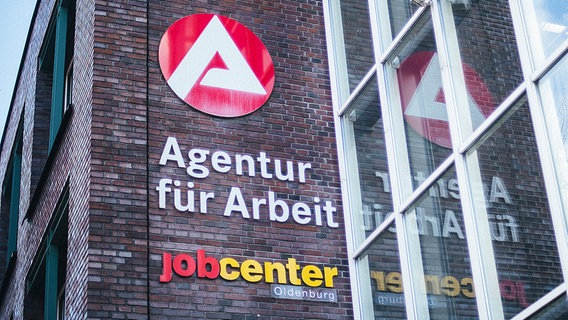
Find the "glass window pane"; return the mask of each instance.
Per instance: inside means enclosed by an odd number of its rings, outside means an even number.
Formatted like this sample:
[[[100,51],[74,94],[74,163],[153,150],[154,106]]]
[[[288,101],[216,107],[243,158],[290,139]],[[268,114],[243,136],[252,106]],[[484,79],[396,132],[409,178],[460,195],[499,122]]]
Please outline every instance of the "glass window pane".
[[[536,66],[541,66],[550,55],[568,39],[568,6],[568,2],[555,0],[522,0],[521,3],[526,26],[526,32],[530,41],[530,45]]]
[[[357,86],[361,80],[368,72],[374,64],[374,57],[371,32],[368,6],[367,1],[353,0],[341,0],[341,8],[346,56],[350,90],[352,92]]]
[[[506,318],[512,317],[542,297],[563,282],[558,252],[540,163],[529,112],[526,102],[522,101],[517,108],[483,143],[477,151],[481,173],[481,178],[485,201],[476,205],[485,206],[488,214],[503,306]]]
[[[553,122],[550,127],[559,130],[553,134],[556,136],[561,136],[564,153],[564,159],[568,159],[568,57],[565,57],[539,84],[543,106],[547,109],[552,108],[556,110],[557,117],[549,117]]]
[[[352,206],[354,229],[356,233],[355,237],[358,242],[362,241],[384,221],[386,213],[393,211],[384,134],[384,130],[379,101],[377,80],[374,76],[361,93],[353,103],[351,108],[342,119],[344,130],[345,155],[348,160],[348,172],[350,184],[349,193]]]
[[[436,52],[431,20],[428,20],[424,25],[414,31],[413,40],[408,42],[400,51],[391,64],[396,70],[398,81],[402,110],[403,110],[407,144],[412,174],[415,188],[421,184],[451,153],[451,142],[447,112],[442,85],[441,71],[437,52]]]
[[[408,21],[412,16],[420,7],[419,5],[415,4],[411,1],[389,0],[388,2],[390,21],[393,39],[404,27]]]
[[[523,81],[522,73],[508,0],[480,1],[463,0],[454,2],[452,8],[457,35],[468,96],[469,108],[474,130],[496,109],[499,104],[515,90]]]
[[[557,320],[568,319],[568,297],[564,294],[529,318],[531,320]]]
[[[553,150],[554,161],[556,162],[559,169],[557,172],[562,195],[566,204],[568,200],[568,100],[568,56],[566,56],[538,83],[541,101],[545,113],[550,140]]]
[[[370,247],[365,253],[365,256],[359,262],[362,275],[368,274],[368,282],[363,281],[370,288],[372,301],[365,305],[372,305],[372,310],[367,308],[363,307],[363,319],[406,319],[405,301],[404,297],[397,241],[394,224],[394,221],[385,231]],[[361,293],[362,299],[366,299],[370,295],[362,288]]]
[[[453,167],[437,181],[428,191],[423,199],[417,203],[414,211],[408,215],[415,215],[420,241],[420,246],[430,315],[430,319],[471,319],[478,318],[475,294],[470,263],[457,181]]]

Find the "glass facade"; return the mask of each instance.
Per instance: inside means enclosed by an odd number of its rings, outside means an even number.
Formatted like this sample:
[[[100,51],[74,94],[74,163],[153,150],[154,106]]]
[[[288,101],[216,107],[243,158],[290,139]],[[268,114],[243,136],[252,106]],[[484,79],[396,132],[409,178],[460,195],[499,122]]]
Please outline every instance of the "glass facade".
[[[351,281],[356,319],[562,319],[567,315],[568,239],[568,113],[566,82],[568,42],[568,3],[563,1],[523,0],[476,1],[466,0],[382,1],[324,0],[332,89],[336,114],[338,144],[344,192],[344,211],[348,241]]]

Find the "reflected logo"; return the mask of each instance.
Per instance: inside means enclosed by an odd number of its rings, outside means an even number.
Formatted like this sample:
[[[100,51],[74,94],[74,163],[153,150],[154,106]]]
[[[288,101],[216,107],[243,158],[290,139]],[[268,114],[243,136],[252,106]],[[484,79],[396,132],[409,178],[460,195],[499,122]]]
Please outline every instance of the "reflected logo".
[[[406,121],[417,133],[434,143],[443,147],[451,148],[451,144],[445,95],[442,85],[442,79],[439,59],[436,52],[416,52],[407,58],[401,65],[398,71],[398,76],[403,112]],[[479,75],[468,65],[462,64],[467,90],[467,101],[473,127],[479,126],[495,109],[495,105],[487,87]]]

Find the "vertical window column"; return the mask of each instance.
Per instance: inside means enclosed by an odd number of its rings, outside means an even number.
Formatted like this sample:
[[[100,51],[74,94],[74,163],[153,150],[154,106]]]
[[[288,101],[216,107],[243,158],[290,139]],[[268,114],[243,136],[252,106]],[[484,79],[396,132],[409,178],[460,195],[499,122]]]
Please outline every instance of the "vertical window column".
[[[428,44],[429,8],[413,6],[410,2],[391,1],[383,2],[369,1],[374,39],[375,59],[379,63],[377,69],[383,127],[385,136],[390,182],[392,189],[393,214],[396,227],[386,228],[376,241],[389,236],[389,232],[396,230],[397,248],[400,260],[398,268],[402,277],[398,295],[405,307],[406,315],[401,314],[401,318],[418,319],[428,314],[428,300],[424,277],[422,250],[418,233],[418,225],[414,215],[404,213],[405,202],[412,193],[413,189],[412,161],[408,161],[414,156],[426,154],[425,148],[412,142],[405,127],[404,113],[400,93],[404,84],[400,77],[398,68],[407,55],[415,50],[417,45],[423,41]],[[385,312],[389,312],[389,308],[379,306],[380,311],[375,311],[375,319],[382,318]],[[380,304],[386,297],[382,293],[376,301]],[[392,253],[385,251],[381,254],[387,257]],[[403,28],[399,23],[404,21],[408,21]],[[408,34],[412,34],[415,40],[409,40]],[[414,149],[417,145],[420,151]]]
[[[60,124],[62,119],[64,94],[65,82],[66,46],[68,15],[68,9],[64,6],[60,5],[58,9],[55,28],[55,48],[53,64],[52,105],[50,121],[50,139],[49,144],[51,149]]]
[[[482,185],[482,181],[479,166],[479,161],[474,155],[467,159],[458,152],[464,143],[471,135],[475,127],[474,118],[469,108],[464,108],[459,106],[470,106],[469,94],[465,78],[451,2],[443,0],[437,0],[432,2],[432,12],[434,27],[436,35],[436,45],[439,50],[440,56],[441,75],[448,114],[448,123],[452,139],[453,149],[456,155],[455,164],[461,198],[464,224],[468,226],[465,230],[471,263],[471,271],[476,288],[477,306],[480,319],[503,319],[503,308],[501,303],[495,258],[492,245],[488,213],[485,206],[478,204],[485,199],[476,192],[475,188]]]
[[[25,299],[24,314],[25,318],[42,319],[64,319],[65,313],[65,293],[67,262],[68,230],[68,187],[66,187],[59,201],[40,249],[33,263],[27,278],[28,290]]]
[[[56,3],[55,11],[46,32],[45,39],[40,52],[39,59],[38,75],[36,91],[36,111],[46,109],[44,105],[48,105],[49,117],[49,150],[51,150],[62,121],[63,115],[70,103],[72,82],[72,75],[74,40],[75,10],[75,3],[71,0],[63,0]],[[47,119],[37,119],[40,120],[47,121]]]
[[[2,258],[5,264],[0,270],[8,266],[11,260],[15,258],[15,253],[17,249],[17,240],[19,220],[20,185],[21,181],[22,151],[23,136],[22,132],[23,128],[23,123],[21,122],[17,132],[14,146],[3,185],[2,200],[2,213],[1,211],[2,230],[5,230],[5,234],[0,239],[0,241],[4,241],[5,245],[2,249],[5,250],[5,254]],[[1,281],[1,273],[0,278]]]
[[[568,23],[566,17],[566,4],[562,1],[510,0],[521,57],[523,72],[526,79],[527,93],[542,165],[543,174],[546,184],[550,203],[551,217],[553,223],[562,269],[564,283],[568,283],[568,137],[568,122],[567,103],[568,89],[566,85],[568,65]]]
[[[9,204],[10,202],[9,217],[8,240],[7,261],[9,261],[11,256],[16,250],[19,219],[19,206],[20,194],[21,172],[22,151],[21,138],[17,142],[15,151],[13,155],[10,186],[10,196]]]
[[[62,1],[58,8],[55,25],[55,29],[53,69],[52,106],[50,121],[50,150],[54,141],[61,123],[63,114],[67,107],[64,103],[69,103],[70,91],[72,80],[72,52],[74,43],[73,39],[74,35],[74,15],[73,8],[68,1]]]

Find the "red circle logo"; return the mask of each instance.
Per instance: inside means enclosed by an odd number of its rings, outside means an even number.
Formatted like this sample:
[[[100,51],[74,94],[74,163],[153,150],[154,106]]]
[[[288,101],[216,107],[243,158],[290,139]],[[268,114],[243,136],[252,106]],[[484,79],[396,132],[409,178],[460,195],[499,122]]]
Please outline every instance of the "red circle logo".
[[[417,52],[408,57],[401,65],[398,71],[398,78],[403,112],[406,122],[418,133],[435,144],[448,148],[452,146],[441,75],[438,57],[435,52],[426,51],[424,52]],[[494,111],[496,106],[488,89],[481,77],[469,65],[463,64],[464,75],[467,89],[470,114],[475,128],[480,124]]]
[[[158,55],[160,68],[168,84],[175,94],[194,108],[211,115],[226,117],[236,117],[248,114],[260,108],[268,99],[273,89],[275,78],[274,67],[270,54],[259,38],[243,25],[224,16],[209,14],[197,14],[179,19],[167,29],[160,42]]]

